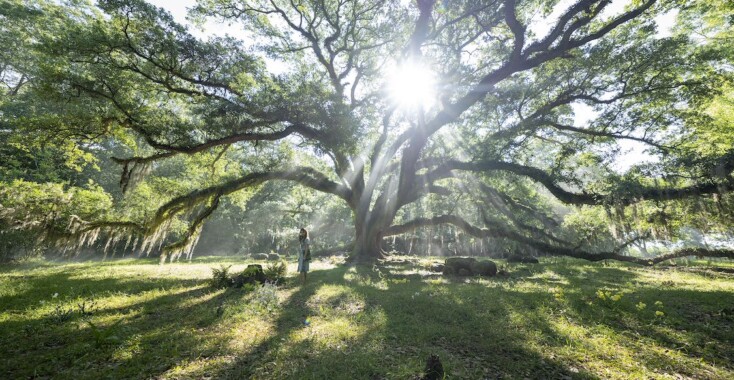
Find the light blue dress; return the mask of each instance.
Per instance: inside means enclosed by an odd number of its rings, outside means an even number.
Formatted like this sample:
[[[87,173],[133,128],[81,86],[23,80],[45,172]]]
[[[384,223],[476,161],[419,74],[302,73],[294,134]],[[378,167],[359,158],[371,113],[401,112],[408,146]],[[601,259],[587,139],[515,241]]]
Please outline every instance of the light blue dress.
[[[305,238],[303,241],[299,241],[300,246],[298,258],[298,267],[297,271],[300,273],[309,271],[309,263],[311,262],[305,260],[305,253],[309,248],[309,238]]]

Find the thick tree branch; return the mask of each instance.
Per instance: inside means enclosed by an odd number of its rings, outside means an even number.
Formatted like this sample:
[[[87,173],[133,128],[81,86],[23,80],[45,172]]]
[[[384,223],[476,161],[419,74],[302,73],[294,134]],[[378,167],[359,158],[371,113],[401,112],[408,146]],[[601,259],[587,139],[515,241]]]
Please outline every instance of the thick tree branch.
[[[616,139],[623,139],[635,141],[643,143],[659,149],[660,151],[667,152],[670,148],[664,145],[658,143],[648,138],[638,137],[616,133],[595,130],[584,128],[580,128],[573,126],[560,123],[547,121],[546,123],[541,121],[542,125],[547,125],[559,130],[577,133],[590,136],[605,137]]]
[[[727,258],[734,258],[734,250],[727,249],[713,250],[698,248],[686,248],[677,250],[670,253],[650,258],[643,258],[621,255],[617,251],[601,252],[591,252],[558,246],[528,237],[500,226],[490,224],[487,228],[480,228],[472,225],[460,217],[452,215],[443,215],[432,218],[418,218],[401,225],[394,225],[384,231],[382,236],[392,236],[409,232],[422,227],[444,224],[454,225],[470,235],[481,238],[506,238],[535,248],[546,254],[561,256],[567,256],[591,261],[614,260],[649,266],[672,259],[691,256]]]
[[[219,185],[197,190],[185,195],[174,198],[159,209],[151,224],[159,224],[171,216],[188,208],[192,205],[217,195],[224,196],[244,188],[256,186],[270,180],[279,180],[292,181],[315,190],[335,195],[349,203],[351,191],[344,186],[330,180],[315,169],[307,167],[296,167],[288,171],[259,172],[249,174],[235,180],[229,181]]]
[[[471,162],[465,162],[450,160],[425,175],[434,180],[451,176],[451,171],[458,170],[477,172],[500,171],[508,172],[528,178],[541,184],[560,200],[566,203],[580,205],[601,205],[607,203],[626,205],[636,203],[642,200],[673,200],[709,194],[721,193],[721,184],[714,182],[701,183],[677,188],[664,188],[644,186],[622,190],[621,194],[612,194],[608,195],[589,193],[575,193],[562,188],[553,176],[540,169],[508,162],[490,160]],[[734,182],[729,171],[723,179],[730,185]]]
[[[199,144],[191,145],[178,145],[163,143],[155,140],[151,138],[146,140],[151,147],[169,152],[146,157],[118,158],[113,158],[116,162],[121,163],[132,161],[150,161],[162,158],[166,158],[176,153],[193,154],[201,152],[217,146],[226,145],[244,141],[273,141],[280,140],[292,134],[296,133],[306,137],[321,137],[318,131],[304,125],[291,125],[282,130],[271,133],[239,133],[216,139],[208,140]],[[151,136],[146,131],[136,126],[135,130],[145,136]]]
[[[519,60],[525,43],[525,28],[519,21],[515,13],[516,4],[515,0],[504,0],[504,12],[505,20],[514,37],[514,42],[511,55],[510,53],[510,60]]]
[[[417,57],[421,57],[421,46],[428,36],[430,29],[430,22],[433,10],[436,0],[416,0],[417,5],[419,12],[419,16],[416,21],[414,30],[409,40],[405,53],[410,56]]]
[[[554,42],[563,34],[569,22],[578,14],[589,8],[593,4],[599,0],[582,0],[577,2],[572,6],[562,15],[558,19],[558,20],[549,33],[543,39],[533,43],[525,50],[524,54],[528,56],[533,53],[549,49]],[[612,1],[605,1],[599,6],[603,7]]]

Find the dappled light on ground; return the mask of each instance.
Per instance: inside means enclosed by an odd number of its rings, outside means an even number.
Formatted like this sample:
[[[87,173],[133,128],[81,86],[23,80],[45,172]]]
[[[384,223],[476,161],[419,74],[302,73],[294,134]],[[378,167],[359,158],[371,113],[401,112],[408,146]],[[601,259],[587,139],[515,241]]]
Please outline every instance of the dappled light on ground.
[[[407,378],[420,374],[430,353],[440,357],[450,378],[670,378],[681,377],[723,379],[734,376],[733,314],[734,275],[706,268],[731,265],[725,262],[689,267],[642,268],[634,266],[561,260],[536,265],[499,263],[507,274],[489,278],[450,278],[426,271],[426,263],[414,261],[388,262],[373,266],[335,266],[327,260],[314,262],[307,283],[303,286],[292,271],[286,283],[270,294],[267,288],[215,290],[207,285],[212,269],[224,263],[241,272],[248,263],[227,258],[162,266],[146,261],[133,261],[81,264],[23,264],[0,271],[0,300],[5,306],[0,315],[0,331],[6,339],[1,377],[55,376],[61,378],[284,378],[382,379]]]

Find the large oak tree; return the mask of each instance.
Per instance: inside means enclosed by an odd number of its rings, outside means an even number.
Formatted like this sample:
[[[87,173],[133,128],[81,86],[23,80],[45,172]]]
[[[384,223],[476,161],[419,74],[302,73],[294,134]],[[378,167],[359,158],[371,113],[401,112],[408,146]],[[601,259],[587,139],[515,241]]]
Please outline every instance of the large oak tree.
[[[590,205],[616,210],[645,201],[668,202],[725,195],[733,181],[734,151],[726,147],[702,152],[692,141],[714,122],[705,109],[731,78],[731,50],[709,39],[731,37],[725,2],[635,0],[628,3],[608,0],[362,1],[332,0],[202,0],[191,12],[192,18],[240,26],[244,37],[197,38],[164,11],[139,0],[104,0],[92,5],[78,0],[61,4],[43,1],[2,3],[3,37],[17,43],[2,60],[8,89],[3,91],[3,128],[39,132],[57,139],[87,144],[105,140],[134,147],[127,156],[114,157],[122,169],[120,186],[128,192],[156,165],[175,156],[209,154],[221,158],[230,146],[248,159],[227,174],[191,192],[173,197],[142,223],[126,221],[80,221],[71,228],[78,234],[108,228],[146,235],[148,246],[162,237],[172,218],[183,217],[189,223],[185,233],[165,249],[174,255],[191,249],[205,219],[217,209],[221,198],[268,181],[290,181],[337,197],[351,208],[354,221],[353,259],[368,261],[383,257],[382,238],[429,226],[449,223],[475,236],[510,239],[550,253],[595,259],[613,258],[648,263],[619,254],[621,248],[594,253],[553,233],[553,214],[519,198],[501,183],[540,189],[542,195],[573,206]],[[472,196],[481,211],[471,218],[457,214],[405,217],[403,210],[426,197],[450,197],[458,192]],[[658,159],[622,175],[608,167],[621,157],[618,141],[641,143]],[[660,36],[655,18],[675,9],[689,27],[708,24],[707,33]],[[267,165],[251,164],[261,145],[273,148]],[[583,107],[594,112],[588,120],[575,116]],[[296,152],[295,156],[275,152],[284,145]],[[657,260],[700,252],[684,251]],[[725,127],[717,133],[718,138],[731,134]]]

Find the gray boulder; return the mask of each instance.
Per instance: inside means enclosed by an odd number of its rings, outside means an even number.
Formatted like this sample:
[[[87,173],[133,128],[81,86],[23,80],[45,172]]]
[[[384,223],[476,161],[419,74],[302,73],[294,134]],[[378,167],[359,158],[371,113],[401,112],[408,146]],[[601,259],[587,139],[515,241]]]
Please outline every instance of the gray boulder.
[[[497,266],[494,262],[487,260],[479,261],[473,258],[465,257],[453,257],[445,260],[443,271],[443,275],[473,276],[471,275],[494,276],[497,274]]]
[[[466,273],[468,271],[469,275],[471,275],[471,267],[478,261],[474,258],[462,257],[452,257],[446,259],[444,264],[443,275],[462,275],[462,273]],[[464,269],[464,272],[459,270]]]
[[[268,254],[266,253],[253,253],[252,255],[251,253],[251,258],[255,260],[268,260]]]
[[[276,253],[271,253],[267,255],[267,260],[272,261],[276,261],[280,260],[280,255]]]
[[[474,275],[487,276],[495,276],[497,273],[497,265],[493,262],[489,260],[482,260],[484,261],[479,261],[474,264],[471,268]]]

